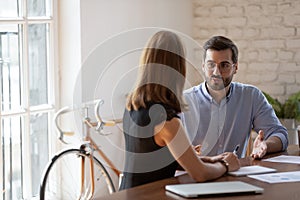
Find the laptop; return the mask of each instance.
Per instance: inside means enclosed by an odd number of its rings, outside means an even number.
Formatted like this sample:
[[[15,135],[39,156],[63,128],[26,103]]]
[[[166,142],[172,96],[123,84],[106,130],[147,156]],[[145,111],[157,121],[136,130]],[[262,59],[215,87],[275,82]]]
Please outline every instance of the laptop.
[[[182,184],[166,185],[165,187],[166,191],[179,195],[186,198],[192,198],[211,195],[225,195],[231,194],[229,195],[246,194],[259,194],[263,193],[264,189],[241,181],[227,181],[225,182],[218,182],[200,183]]]

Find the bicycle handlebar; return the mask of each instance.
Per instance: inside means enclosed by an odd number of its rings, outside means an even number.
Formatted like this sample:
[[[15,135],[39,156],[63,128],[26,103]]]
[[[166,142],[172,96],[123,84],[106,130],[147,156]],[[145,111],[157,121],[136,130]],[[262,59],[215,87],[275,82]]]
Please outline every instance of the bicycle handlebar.
[[[75,109],[68,107],[63,107],[62,109],[58,110],[54,116],[55,127],[56,129],[59,133],[59,139],[65,144],[67,144],[66,140],[65,142],[63,137],[64,135],[68,135],[70,136],[74,135],[74,132],[65,132],[59,127],[58,120],[59,116],[66,113],[73,111]]]
[[[74,132],[70,131],[63,131],[60,127],[58,121],[59,116],[69,112],[73,112],[79,109],[88,108],[87,105],[90,104],[91,104],[91,102],[86,102],[88,103],[84,103],[82,107],[81,105],[81,108],[77,108],[74,106],[70,107],[68,106],[64,107],[57,111],[55,115],[54,116],[55,127],[59,134],[59,140],[65,144],[69,144],[64,140],[64,135],[71,136],[75,134]],[[100,106],[103,105],[104,101],[101,99],[99,99],[92,102],[93,103],[95,103],[94,111],[95,119],[96,117],[96,122],[94,123],[90,123],[89,121],[88,125],[91,127],[95,127],[97,132],[102,130],[104,126],[113,126],[117,123],[114,121],[103,121],[100,116]],[[84,121],[85,123],[87,122],[85,121]]]

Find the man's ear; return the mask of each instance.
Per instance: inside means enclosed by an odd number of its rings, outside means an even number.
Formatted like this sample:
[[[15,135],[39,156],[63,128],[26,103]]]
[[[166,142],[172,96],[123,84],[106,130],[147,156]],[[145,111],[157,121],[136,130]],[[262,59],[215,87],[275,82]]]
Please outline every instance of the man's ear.
[[[204,62],[203,64],[202,62],[202,71],[205,72]]]
[[[238,69],[238,63],[235,64],[234,74],[236,74]]]

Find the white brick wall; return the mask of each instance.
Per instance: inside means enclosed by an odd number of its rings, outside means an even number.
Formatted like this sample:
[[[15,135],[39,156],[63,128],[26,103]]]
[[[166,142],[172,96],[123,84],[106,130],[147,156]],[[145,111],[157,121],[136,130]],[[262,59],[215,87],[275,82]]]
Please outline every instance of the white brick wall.
[[[214,35],[223,35],[233,40],[238,46],[240,52],[239,59],[239,68],[238,72],[235,76],[235,81],[252,84],[267,92],[271,95],[277,98],[282,102],[291,94],[300,90],[300,0],[209,0],[193,0],[194,10],[194,28],[193,36],[202,47],[204,41]]]

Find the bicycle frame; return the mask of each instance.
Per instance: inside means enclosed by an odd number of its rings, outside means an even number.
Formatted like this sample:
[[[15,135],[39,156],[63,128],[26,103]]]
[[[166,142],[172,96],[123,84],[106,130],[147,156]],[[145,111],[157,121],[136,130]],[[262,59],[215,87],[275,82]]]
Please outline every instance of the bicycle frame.
[[[109,166],[118,177],[120,176],[120,172],[115,166],[112,162],[105,154],[97,145],[95,141],[91,137],[91,129],[94,128],[99,132],[103,129],[104,126],[113,126],[119,122],[115,121],[108,121],[104,122],[99,115],[99,110],[100,106],[103,102],[102,100],[98,100],[95,106],[94,113],[96,118],[96,122],[92,122],[88,116],[88,107],[86,106],[82,108],[85,109],[83,122],[84,126],[84,132],[85,134],[83,138],[83,143],[79,149],[86,151],[88,149],[90,150],[89,154],[90,160],[90,174],[91,190],[87,199],[91,199],[93,197],[95,188],[94,169],[94,161],[93,159],[94,151],[98,152],[98,153]],[[60,133],[59,138],[63,143],[67,144],[63,137],[67,135],[71,136],[74,133],[70,132],[66,132],[62,131],[58,124],[58,117],[63,114],[69,112],[73,112],[77,109],[73,108],[65,107],[57,112],[55,116],[55,124],[58,131]],[[81,196],[85,190],[84,186],[85,180],[85,159],[86,158],[82,157],[81,164]]]

